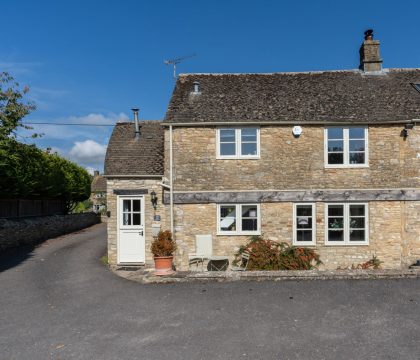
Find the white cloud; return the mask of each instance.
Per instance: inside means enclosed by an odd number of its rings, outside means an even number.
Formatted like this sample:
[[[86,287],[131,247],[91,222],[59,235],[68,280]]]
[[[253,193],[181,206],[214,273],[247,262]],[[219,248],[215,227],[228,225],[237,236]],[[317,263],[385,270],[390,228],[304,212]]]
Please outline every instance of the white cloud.
[[[106,152],[107,145],[102,145],[93,140],[87,140],[80,142],[76,141],[69,153],[70,158],[74,159],[83,163],[98,163],[103,162]]]
[[[43,139],[58,139],[63,140],[80,139],[92,139],[93,137],[97,140],[108,139],[112,130],[112,126],[82,126],[86,124],[91,125],[113,125],[120,121],[128,121],[128,116],[124,113],[117,114],[113,113],[106,114],[92,113],[87,115],[78,117],[76,116],[71,116],[63,118],[59,118],[53,121],[54,123],[69,124],[71,125],[46,125],[42,124],[38,125],[30,125],[35,129],[30,133],[34,132],[43,134]],[[33,118],[30,120],[26,120],[26,122],[45,122],[45,120]],[[84,124],[81,126],[76,126],[79,124]]]
[[[128,121],[128,116],[124,113],[122,112],[118,114],[111,113],[106,116],[102,114],[92,113],[85,116],[78,117],[72,116],[67,119],[70,122],[84,124],[91,124],[98,125],[96,124],[107,125],[114,125],[116,122],[121,121]]]
[[[93,176],[94,175],[94,171],[97,170],[99,170],[99,168],[95,168],[88,166],[86,166],[86,170],[87,170],[89,174]]]

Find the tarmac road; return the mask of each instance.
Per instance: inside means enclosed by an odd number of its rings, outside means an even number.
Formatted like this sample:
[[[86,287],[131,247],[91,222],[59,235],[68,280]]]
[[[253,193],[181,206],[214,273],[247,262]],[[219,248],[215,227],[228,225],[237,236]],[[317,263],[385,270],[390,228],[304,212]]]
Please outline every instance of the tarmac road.
[[[34,249],[23,249],[0,255],[0,359],[43,359],[275,359],[420,359],[420,279],[383,280],[357,280],[208,283],[193,283],[142,285],[116,276],[100,263],[99,259],[106,251],[106,226],[101,224],[80,232],[50,240]]]

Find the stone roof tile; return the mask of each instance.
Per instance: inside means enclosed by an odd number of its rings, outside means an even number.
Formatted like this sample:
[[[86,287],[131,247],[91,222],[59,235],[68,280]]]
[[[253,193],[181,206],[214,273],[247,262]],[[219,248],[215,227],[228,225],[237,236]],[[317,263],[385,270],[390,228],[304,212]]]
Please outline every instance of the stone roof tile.
[[[292,122],[301,123],[313,121],[327,122],[362,122],[371,123],[384,121],[407,120],[420,117],[420,94],[410,83],[420,83],[420,69],[386,69],[379,73],[365,73],[359,70],[328,71],[295,73],[248,74],[184,74],[179,76],[163,123],[242,122]],[[192,94],[194,80],[200,82],[200,94]]]
[[[140,130],[141,134],[139,139],[135,139],[135,126],[133,122],[116,123],[109,142],[105,159],[105,175],[159,175],[163,174],[163,141],[164,133],[160,121],[140,121]]]

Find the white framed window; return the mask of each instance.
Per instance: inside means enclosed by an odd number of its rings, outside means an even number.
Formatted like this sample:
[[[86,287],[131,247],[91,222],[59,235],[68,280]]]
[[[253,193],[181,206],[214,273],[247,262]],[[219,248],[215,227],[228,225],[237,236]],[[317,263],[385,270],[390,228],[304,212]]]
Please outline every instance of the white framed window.
[[[325,241],[326,245],[345,245],[349,246],[354,245],[369,245],[368,209],[368,205],[365,203],[349,203],[341,204],[335,203],[325,204]]]
[[[328,127],[324,129],[324,147],[325,167],[329,168],[350,167],[368,167],[368,127],[335,127]]]
[[[293,245],[299,246],[310,245],[316,245],[316,223],[315,204],[311,203],[294,203],[293,206]]]
[[[130,228],[130,227],[143,225],[144,221],[144,210],[142,207],[142,199],[138,198],[120,198],[121,205],[120,214],[121,214],[120,221],[120,228]]]
[[[258,235],[261,233],[260,228],[260,204],[218,204],[217,209],[217,235]]]
[[[221,128],[217,129],[217,152],[216,157],[219,159],[256,159],[260,157],[260,132],[258,127],[244,127],[242,128]]]

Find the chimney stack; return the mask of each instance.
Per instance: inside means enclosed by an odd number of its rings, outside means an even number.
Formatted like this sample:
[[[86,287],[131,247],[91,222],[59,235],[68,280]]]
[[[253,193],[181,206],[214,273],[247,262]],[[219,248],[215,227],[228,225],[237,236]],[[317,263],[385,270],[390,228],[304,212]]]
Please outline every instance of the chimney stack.
[[[94,177],[98,177],[99,175],[99,171],[98,170],[94,170]]]
[[[139,121],[138,118],[139,108],[132,108],[133,114],[134,114],[135,132],[135,138],[137,139],[141,138],[140,137]]]
[[[383,61],[380,56],[380,42],[377,40],[373,40],[373,29],[369,29],[364,32],[364,41],[359,51],[360,55],[360,64],[359,68],[365,72],[377,72],[382,70],[382,63]]]

